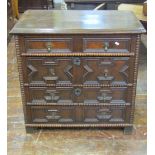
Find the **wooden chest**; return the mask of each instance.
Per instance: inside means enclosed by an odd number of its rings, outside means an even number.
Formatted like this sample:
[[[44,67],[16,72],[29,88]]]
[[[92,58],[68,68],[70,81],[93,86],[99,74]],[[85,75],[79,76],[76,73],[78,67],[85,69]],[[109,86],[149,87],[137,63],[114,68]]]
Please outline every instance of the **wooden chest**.
[[[25,120],[26,131],[30,132],[37,127],[113,127],[123,127],[126,133],[131,133],[133,124],[135,101],[137,76],[138,58],[140,39],[140,34],[145,32],[144,28],[136,18],[133,13],[125,11],[66,11],[30,10],[25,12],[11,32],[15,36],[17,56],[22,98]]]

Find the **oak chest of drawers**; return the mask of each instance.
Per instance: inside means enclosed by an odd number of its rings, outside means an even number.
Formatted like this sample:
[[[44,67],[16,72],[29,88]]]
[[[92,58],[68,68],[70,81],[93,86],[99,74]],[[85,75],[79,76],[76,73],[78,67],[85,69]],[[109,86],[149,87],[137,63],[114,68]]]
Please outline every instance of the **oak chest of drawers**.
[[[123,11],[59,11],[27,10],[12,30],[11,33],[15,35],[16,48],[20,81],[23,106],[25,118],[25,124],[27,132],[33,131],[34,128],[43,127],[117,127],[124,128],[125,133],[131,133],[133,124],[135,101],[137,76],[138,58],[140,38],[140,34],[145,32],[144,28],[131,12]]]

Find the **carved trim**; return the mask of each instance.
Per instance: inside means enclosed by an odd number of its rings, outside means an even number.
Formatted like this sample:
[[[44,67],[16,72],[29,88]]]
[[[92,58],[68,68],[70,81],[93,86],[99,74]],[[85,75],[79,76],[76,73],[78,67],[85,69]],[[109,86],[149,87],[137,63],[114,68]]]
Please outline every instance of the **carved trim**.
[[[71,79],[73,78],[73,76],[71,72],[70,71],[72,70],[73,66],[69,65],[64,69],[64,73]]]
[[[46,90],[45,92],[44,99],[47,101],[57,101],[61,98],[59,97],[61,96],[55,95],[59,93],[55,90]]]
[[[135,104],[136,91],[137,81],[138,67],[139,52],[140,42],[140,35],[137,35],[136,43],[135,56],[134,72],[134,74],[133,83],[134,81],[133,86],[132,99],[131,112],[130,119],[130,123],[133,123],[134,118]]]
[[[38,71],[37,70],[34,66],[33,67],[30,63],[28,66],[27,64],[27,68],[31,71],[30,72],[28,76],[31,76]]]
[[[124,65],[120,70],[119,72],[124,76],[127,78],[128,78],[128,74],[125,72],[128,70],[129,66],[128,65]]]
[[[70,106],[117,106],[115,107],[120,106],[129,106],[132,104],[128,103],[120,104],[122,103],[118,104],[120,103],[115,104],[111,103],[90,103],[92,104],[86,103],[34,103],[28,102],[27,105],[32,106],[36,106],[34,105],[39,106],[39,105],[42,106],[51,106],[49,105],[53,106],[57,105],[57,106],[61,105],[59,106],[67,106],[65,105]]]
[[[110,89],[111,90],[107,89],[103,89],[105,90],[101,89],[100,91],[100,95],[98,96],[97,97],[98,100],[104,103],[107,101],[111,102],[110,101],[112,100],[112,96],[109,94],[112,94],[112,90]]]
[[[25,123],[26,121],[26,115],[27,117],[26,112],[26,98],[24,90],[24,84],[23,80],[24,82],[23,78],[24,80],[23,75],[22,60],[21,56],[19,43],[19,39],[17,35],[15,35],[14,39],[15,37],[15,46],[16,50],[17,62],[18,66],[17,64],[18,68],[19,76],[20,83],[21,95],[23,107],[24,115]]]
[[[93,72],[93,71],[87,64],[83,66],[84,68],[87,72],[84,73],[83,77],[85,78],[88,74]]]
[[[38,87],[36,86],[43,87],[84,87],[85,88],[90,87],[88,88],[93,87],[121,87],[128,86],[126,87],[131,87],[134,85],[132,83],[121,85],[114,85],[110,84],[112,85],[108,84],[31,84],[25,83],[24,86],[29,87],[29,86],[32,87]]]
[[[131,124],[25,124],[27,128],[28,127],[128,127],[129,125],[129,127],[133,125]]]
[[[77,53],[79,52],[75,53],[58,53],[60,52],[56,53],[22,53],[21,56],[36,56],[45,57],[43,56],[48,57],[56,57],[54,56],[61,57],[65,57],[72,56],[70,57],[79,56],[93,56],[91,57],[96,56],[109,56],[113,57],[117,56],[119,57],[123,56],[127,57],[129,56],[133,56],[136,54],[132,53],[95,53],[95,51],[91,53]]]

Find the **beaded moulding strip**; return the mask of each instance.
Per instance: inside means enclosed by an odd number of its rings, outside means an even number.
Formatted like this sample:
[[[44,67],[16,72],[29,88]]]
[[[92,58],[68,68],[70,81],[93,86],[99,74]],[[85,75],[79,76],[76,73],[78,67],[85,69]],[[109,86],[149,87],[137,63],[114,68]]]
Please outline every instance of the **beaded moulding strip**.
[[[46,128],[51,127],[74,127],[72,128],[77,127],[129,127],[133,125],[131,124],[26,124],[26,127],[48,127]]]
[[[86,103],[36,103],[38,102],[34,103],[28,102],[27,105],[32,106],[113,106],[117,107],[118,106],[123,106],[121,107],[125,106],[129,106],[132,104],[128,103],[123,103],[125,104],[118,103],[114,104],[108,103],[90,103],[92,104]]]
[[[22,53],[21,56],[29,56],[27,57],[31,56],[35,56],[39,57],[37,56],[44,57],[56,57],[54,56],[61,57],[67,57],[71,56],[69,57],[80,56],[86,57],[89,56],[96,57],[100,56],[98,57],[103,56],[108,57],[108,56],[112,57],[112,56],[116,57],[115,56],[121,57],[122,56],[126,57],[127,56],[134,56],[134,53],[94,53],[96,52],[92,53],[80,53],[76,52],[78,53]]]
[[[41,87],[126,87],[124,86],[128,87],[132,87],[134,85],[130,83],[125,85],[117,85],[103,84],[31,84],[25,83],[24,86],[26,87],[30,87],[28,86],[33,87],[38,87],[36,86]]]
[[[16,34],[15,36],[15,44],[16,52],[18,67],[19,77],[20,83],[21,95],[23,107],[24,115],[25,123],[26,121],[26,98],[24,90],[24,82],[23,78],[24,80],[23,76],[22,61],[20,50],[19,42],[19,38]]]
[[[137,35],[136,39],[136,43],[135,56],[134,72],[134,74],[133,83],[134,81],[133,85],[132,100],[131,108],[130,123],[134,124],[133,123],[134,119],[135,103],[136,91],[137,82],[138,68],[138,64],[139,54],[140,40],[140,35]]]

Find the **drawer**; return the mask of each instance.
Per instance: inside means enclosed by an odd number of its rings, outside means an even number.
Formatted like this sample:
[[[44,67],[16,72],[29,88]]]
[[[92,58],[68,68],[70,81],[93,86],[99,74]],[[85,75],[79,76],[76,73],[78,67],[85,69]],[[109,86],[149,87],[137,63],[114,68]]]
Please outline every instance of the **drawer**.
[[[111,123],[109,124],[116,123],[127,123],[129,120],[130,110],[129,106],[85,106],[83,109],[83,123]]]
[[[27,109],[30,109],[31,116],[30,120],[32,123],[36,123],[55,124],[67,124],[65,123],[73,124],[77,124],[81,123],[90,124],[88,123],[98,124],[103,123],[101,124],[111,123],[109,124],[116,123],[126,123],[129,121],[130,107],[128,106],[31,106]]]
[[[73,51],[73,39],[71,38],[67,38],[59,37],[61,38],[55,37],[57,38],[51,37],[51,38],[49,37],[45,38],[37,37],[39,38],[32,37],[28,38],[30,37],[26,37],[24,38],[25,42],[25,46],[26,52],[31,53],[35,53],[33,52],[40,53],[47,53],[60,52],[67,53],[65,52],[69,53]]]
[[[132,92],[130,87],[26,87],[25,89],[27,93],[27,101],[28,105],[73,105],[79,104],[86,105],[90,105],[107,104],[111,105],[112,104],[116,105],[119,104],[123,105],[132,103],[131,102],[131,96],[130,98]]]
[[[71,84],[73,81],[73,71],[72,58],[62,57],[49,58],[43,57],[30,57],[26,59],[25,63],[25,73],[24,80],[26,83],[41,84],[58,84],[56,83],[65,84]]]
[[[83,83],[86,84],[100,84],[119,85],[125,85],[129,83],[133,83],[133,73],[134,59],[130,57],[88,57],[81,60],[83,61],[82,66],[83,70],[82,68],[83,74],[82,72],[83,78]]]
[[[75,117],[76,111],[76,107],[72,106],[64,106],[66,107],[58,106],[31,106],[31,119],[32,123],[75,123]]]
[[[73,89],[70,87],[59,88],[51,87],[25,87],[27,93],[28,91],[27,98],[27,103],[31,105],[31,104],[34,105],[44,104],[44,105],[48,104],[47,105],[52,103],[57,104],[69,104],[73,103],[74,98],[73,97],[73,91],[72,93]]]
[[[131,38],[83,38],[83,52],[109,52],[111,53],[116,52],[114,53],[120,52],[118,53],[122,52],[129,53],[131,50]]]
[[[133,58],[127,57],[52,57],[27,57],[25,61],[25,71],[24,80],[26,83],[41,84],[75,84],[85,84],[89,85],[98,84],[122,85],[125,85],[133,82],[133,73],[134,73],[132,69],[134,64]]]

